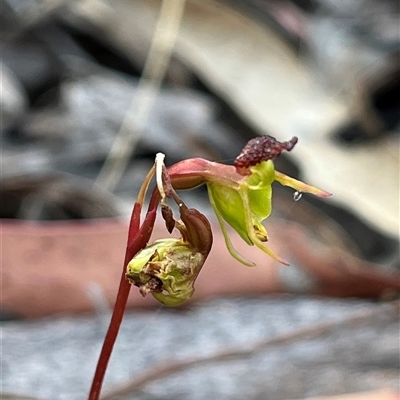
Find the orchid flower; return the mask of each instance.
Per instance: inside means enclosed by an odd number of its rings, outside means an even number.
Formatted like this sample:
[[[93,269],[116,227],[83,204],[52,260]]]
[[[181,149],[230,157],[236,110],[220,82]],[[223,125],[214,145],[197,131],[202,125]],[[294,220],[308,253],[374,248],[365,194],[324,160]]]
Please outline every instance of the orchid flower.
[[[284,150],[290,151],[298,141],[295,137],[289,141],[280,143],[270,136],[263,136],[250,140],[236,159],[234,166],[217,163],[198,158],[181,161],[168,169],[172,185],[177,189],[187,189],[203,184],[207,185],[210,202],[213,208],[220,225],[228,250],[233,257],[245,265],[254,266],[255,264],[241,256],[234,248],[228,235],[225,223],[229,224],[241,237],[247,244],[256,246],[276,260],[284,264],[289,264],[270,250],[265,244],[268,239],[267,231],[262,223],[270,215],[272,208],[272,183],[276,181],[285,186],[291,187],[300,193],[308,193],[321,197],[330,197],[329,193],[283,174],[275,170],[272,159],[276,157]]]
[[[284,150],[290,151],[297,142],[297,137],[282,143],[268,135],[250,140],[236,159],[233,166],[213,162],[199,158],[183,160],[167,169],[164,164],[164,155],[159,153],[156,158],[155,169],[157,188],[161,201],[162,214],[166,222],[167,230],[171,233],[174,227],[181,232],[181,239],[164,238],[150,244],[134,256],[127,266],[126,277],[133,284],[139,287],[143,296],[149,293],[165,305],[179,305],[194,293],[194,283],[211,249],[212,241],[211,227],[206,217],[195,209],[189,209],[177,195],[176,190],[187,190],[203,184],[207,186],[210,201],[220,225],[229,252],[235,259],[248,266],[256,265],[242,256],[234,249],[226,228],[226,223],[230,225],[248,245],[254,245],[282,264],[289,264],[264,244],[268,241],[268,234],[262,222],[270,215],[272,208],[272,183],[276,181],[301,193],[310,193],[320,197],[329,197],[329,193],[294,179],[275,170],[272,159],[276,157]],[[175,221],[170,208],[167,204],[167,198],[172,198],[180,208],[181,221]]]

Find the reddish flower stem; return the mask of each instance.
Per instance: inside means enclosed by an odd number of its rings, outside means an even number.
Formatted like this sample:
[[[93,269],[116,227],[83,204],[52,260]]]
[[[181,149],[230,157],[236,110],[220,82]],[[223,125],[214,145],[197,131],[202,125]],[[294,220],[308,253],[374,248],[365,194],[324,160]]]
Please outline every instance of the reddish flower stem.
[[[141,203],[135,203],[130,222],[126,252],[117,296],[112,315],[108,330],[105,337],[96,368],[88,399],[91,400],[98,400],[110,357],[120,328],[126,306],[131,285],[125,277],[126,269],[127,265],[137,252],[145,247],[150,238],[154,225],[159,198],[159,193],[155,190],[151,198],[147,214],[143,224],[140,228],[140,223]]]

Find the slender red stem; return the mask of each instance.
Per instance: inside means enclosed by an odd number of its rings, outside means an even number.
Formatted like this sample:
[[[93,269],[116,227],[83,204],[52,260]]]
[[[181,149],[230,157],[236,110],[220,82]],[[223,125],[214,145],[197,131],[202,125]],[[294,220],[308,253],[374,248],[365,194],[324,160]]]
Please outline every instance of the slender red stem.
[[[98,400],[110,357],[120,328],[129,294],[131,285],[125,277],[125,274],[127,265],[136,253],[145,247],[150,238],[153,228],[155,220],[159,196],[153,192],[146,217],[142,227],[140,227],[140,220],[141,206],[139,203],[135,203],[132,213],[128,234],[128,239],[122,273],[117,296],[108,330],[105,337],[98,361],[95,373],[89,395],[89,400]]]
[[[131,286],[125,277],[125,272],[121,277],[117,298],[108,330],[104,340],[101,352],[99,357],[98,362],[90,391],[89,398],[91,400],[98,400],[100,393],[103,381],[110,357],[117,337],[122,320]]]

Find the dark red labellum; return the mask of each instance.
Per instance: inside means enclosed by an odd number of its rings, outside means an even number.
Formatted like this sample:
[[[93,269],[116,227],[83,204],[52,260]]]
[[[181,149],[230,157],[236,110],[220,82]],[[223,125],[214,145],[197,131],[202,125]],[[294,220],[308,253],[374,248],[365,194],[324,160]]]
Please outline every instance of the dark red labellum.
[[[266,135],[254,138],[249,141],[242,150],[239,156],[235,160],[234,165],[238,173],[246,174],[245,170],[261,162],[273,159],[280,155],[284,151],[291,151],[299,139],[295,137],[288,141],[282,142],[277,141],[274,137]]]

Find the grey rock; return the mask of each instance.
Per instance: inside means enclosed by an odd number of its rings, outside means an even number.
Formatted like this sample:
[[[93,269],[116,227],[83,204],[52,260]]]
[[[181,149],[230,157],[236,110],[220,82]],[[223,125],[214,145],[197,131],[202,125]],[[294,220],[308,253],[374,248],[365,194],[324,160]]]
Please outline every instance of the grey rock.
[[[0,64],[0,89],[1,93],[0,100],[0,130],[2,133],[9,129],[22,117],[26,110],[28,101],[26,93],[21,83],[12,71],[2,62]]]
[[[97,169],[107,154],[128,111],[136,93],[137,81],[115,74],[104,72],[64,82],[61,86],[60,105],[56,107],[42,109],[30,112],[21,128],[23,136],[40,144],[52,158],[51,165],[55,169],[82,174],[92,165],[98,162]],[[149,117],[144,132],[133,132],[141,137],[134,155],[151,155],[152,160],[157,152],[161,151],[168,154],[168,164],[188,157],[203,157],[211,159],[231,159],[240,152],[245,140],[216,120],[216,104],[211,98],[188,89],[164,88],[160,93]],[[98,169],[92,173],[97,174]]]
[[[55,86],[60,82],[65,70],[62,64],[56,56],[41,40],[36,37],[36,33],[31,33],[15,40],[3,43],[2,48],[2,60],[13,72],[18,78],[28,94],[31,100],[35,100],[50,88]]]
[[[168,153],[171,158],[178,159],[198,153],[204,148],[203,153],[222,153],[233,146],[229,132],[219,132],[218,136],[212,126],[215,119],[215,103],[208,97],[187,89],[166,89],[162,90],[150,115],[144,132],[140,132],[140,146],[148,151],[162,151]],[[88,150],[98,143],[98,151],[102,147],[106,152],[119,129],[123,119],[128,111],[135,95],[137,83],[131,79],[126,79],[111,75],[94,75],[78,81],[66,83],[62,88],[71,128],[69,133],[74,135],[74,150],[78,151],[84,147]]]
[[[360,80],[364,75],[373,73],[377,75],[392,65],[398,63],[395,60],[400,44],[398,24],[399,8],[395,1],[387,0],[379,1],[369,0],[336,1],[328,0],[319,0],[320,6],[317,12],[309,19],[307,29],[307,45],[311,52],[312,57],[310,61],[315,62],[314,69],[315,73],[319,75],[322,84],[327,84],[346,95],[352,95],[354,90],[359,90]],[[389,55],[394,52],[393,60]]]
[[[8,179],[3,179],[0,194],[2,201],[2,206],[0,218],[12,218],[41,221],[46,220],[95,219],[119,216],[117,202],[114,196],[98,187],[94,186],[92,182],[80,177],[67,174],[48,174],[21,176]]]
[[[370,390],[386,387],[398,388],[399,360],[398,319],[393,315],[381,313],[361,324],[338,326],[329,333],[306,340],[297,340],[287,344],[262,350],[250,357],[200,365],[145,385],[140,391],[126,397],[130,399],[194,400],[223,399],[276,400]],[[114,386],[153,368],[157,363],[210,355],[227,348],[249,348],[253,342],[324,322],[338,322],[355,313],[374,309],[380,305],[358,300],[328,300],[304,298],[249,298],[245,299],[222,299],[202,304],[185,311],[161,309],[153,311],[127,312],[110,364],[104,386],[105,392]],[[52,318],[36,321],[9,322],[3,325],[3,343],[2,366],[4,391],[57,399],[81,399],[87,394],[106,328],[103,318],[86,316]]]
[[[45,22],[57,11],[63,8],[66,3],[71,3],[64,0],[2,0],[1,7],[2,12],[0,18],[1,23],[0,27],[2,35],[2,40],[9,40],[15,38],[28,29]]]
[[[52,159],[51,150],[38,146],[29,144],[20,146],[14,146],[2,140],[2,156],[0,162],[0,166],[2,173],[2,179],[22,176],[28,174],[44,174],[52,168]]]

